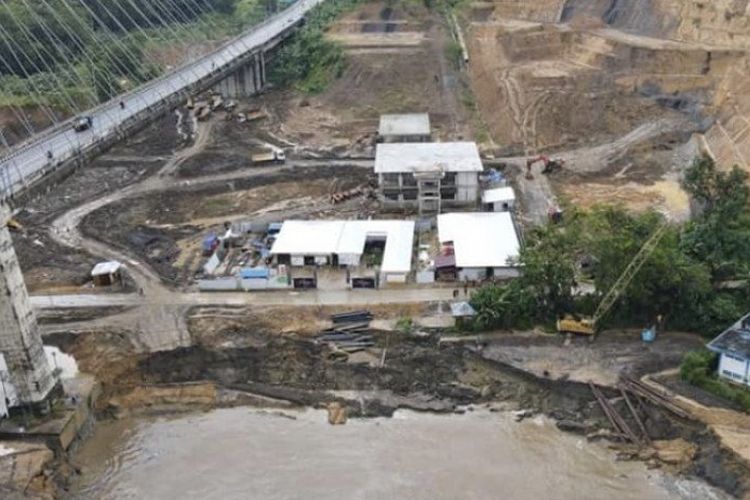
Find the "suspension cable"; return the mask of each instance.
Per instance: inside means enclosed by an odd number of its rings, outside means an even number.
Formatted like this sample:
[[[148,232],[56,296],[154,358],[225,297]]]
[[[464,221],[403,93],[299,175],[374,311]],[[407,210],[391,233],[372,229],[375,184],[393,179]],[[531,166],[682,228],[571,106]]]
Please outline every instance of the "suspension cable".
[[[67,90],[60,79],[58,78],[56,73],[49,65],[44,57],[36,46],[32,41],[25,26],[17,20],[11,8],[8,8],[7,11],[13,21],[19,28],[22,34],[38,58],[46,68],[51,78],[55,80],[60,90],[60,94],[66,101],[71,110],[80,114],[80,109],[67,92]],[[10,37],[19,50],[34,67],[38,73],[43,73],[32,57],[31,58],[21,45]],[[8,36],[7,31],[0,25],[0,29]]]

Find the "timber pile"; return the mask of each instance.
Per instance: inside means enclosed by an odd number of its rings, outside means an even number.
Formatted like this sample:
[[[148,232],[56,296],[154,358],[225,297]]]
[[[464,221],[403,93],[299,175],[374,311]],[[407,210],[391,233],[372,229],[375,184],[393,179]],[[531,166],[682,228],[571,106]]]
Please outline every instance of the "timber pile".
[[[628,377],[623,377],[620,382],[620,387],[629,391],[637,396],[647,400],[654,404],[664,408],[681,418],[687,419],[691,419],[690,414],[675,403],[672,395],[663,391],[657,389],[638,380]]]
[[[352,189],[335,193],[331,195],[331,203],[335,205],[363,195],[365,192],[364,188],[360,186]]]
[[[623,440],[641,446],[651,443],[647,430],[639,414],[639,408],[643,414],[644,408],[643,401],[645,400],[669,411],[681,418],[690,419],[689,413],[676,404],[672,395],[665,391],[660,390],[634,378],[623,376],[618,385],[620,397],[624,402],[632,419],[637,425],[637,432],[633,429],[599,388],[590,381],[589,386],[602,411],[614,430],[615,436]]]
[[[326,343],[335,350],[351,353],[363,350],[374,345],[374,339],[370,331],[370,323],[372,316],[369,311],[354,311],[345,313],[337,314],[331,316],[331,320],[333,325],[330,329],[323,330],[317,338],[318,341]]]
[[[600,407],[616,433],[622,439],[640,445],[643,441],[648,439],[647,434],[645,438],[637,436],[628,424],[611,403],[604,395],[598,387],[589,381],[589,386]],[[635,417],[638,422],[639,420],[636,413]]]

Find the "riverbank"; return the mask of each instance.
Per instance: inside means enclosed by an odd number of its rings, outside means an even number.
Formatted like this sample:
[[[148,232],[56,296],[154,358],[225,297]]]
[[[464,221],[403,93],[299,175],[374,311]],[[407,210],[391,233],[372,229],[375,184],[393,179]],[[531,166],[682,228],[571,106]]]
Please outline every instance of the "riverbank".
[[[283,334],[257,329],[258,323],[233,321],[212,332],[198,322],[200,332],[190,331],[197,346],[148,354],[139,352],[123,332],[94,332],[80,335],[58,334],[47,338],[77,358],[82,370],[95,374],[102,384],[103,392],[96,406],[101,417],[122,419],[174,415],[186,412],[247,405],[277,409],[322,408],[334,403],[344,408],[348,417],[389,417],[404,409],[446,414],[468,412],[467,408],[497,412],[516,411],[519,419],[542,414],[553,419],[560,428],[596,440],[614,438],[611,428],[587,384],[571,379],[563,372],[551,376],[525,369],[523,363],[510,363],[498,359],[497,352],[537,351],[550,360],[549,351],[559,339],[551,336],[509,334],[476,342],[441,343],[439,333],[418,336],[386,331],[374,332],[375,346],[344,361],[332,355],[328,347],[305,335]],[[662,468],[670,473],[702,479],[738,497],[748,492],[748,467],[743,461],[722,447],[716,436],[701,423],[685,420],[643,400],[641,413],[644,426],[654,445],[639,449],[616,442],[620,459],[644,460],[649,468]],[[615,351],[636,350],[613,337],[600,343],[585,343],[585,349],[604,356]],[[672,351],[662,347],[651,347],[640,354],[645,372]],[[601,384],[602,389],[626,419],[630,418],[618,393]],[[562,361],[579,357],[584,346],[556,350]],[[667,348],[678,341],[662,339]]]

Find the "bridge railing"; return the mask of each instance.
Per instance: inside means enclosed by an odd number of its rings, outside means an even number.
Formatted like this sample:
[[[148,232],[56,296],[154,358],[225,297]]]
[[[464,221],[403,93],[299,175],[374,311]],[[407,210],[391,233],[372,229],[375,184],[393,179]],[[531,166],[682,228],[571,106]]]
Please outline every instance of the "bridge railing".
[[[209,61],[219,53],[233,46],[252,33],[289,15],[302,4],[304,0],[295,0],[295,2],[282,11],[262,21],[246,31],[221,44],[217,49],[194,60],[185,62],[176,68],[149,81],[128,92],[119,95],[94,107],[87,109],[86,114],[103,113],[110,108],[116,108],[119,102],[127,98],[134,99],[142,98],[142,94],[152,91],[159,85],[183,72],[187,72],[191,69]],[[68,131],[78,116],[74,115],[56,125],[49,127],[25,141],[14,146],[12,150],[0,159],[0,164],[11,161],[16,157],[34,147],[41,141],[62,131]],[[122,121],[127,121],[142,114],[138,112]],[[201,82],[199,77],[194,83]],[[69,155],[64,161],[75,155]],[[217,72],[222,69],[217,67]],[[142,111],[148,111],[149,107]],[[288,28],[284,27],[281,32]],[[77,154],[81,154],[73,150]]]

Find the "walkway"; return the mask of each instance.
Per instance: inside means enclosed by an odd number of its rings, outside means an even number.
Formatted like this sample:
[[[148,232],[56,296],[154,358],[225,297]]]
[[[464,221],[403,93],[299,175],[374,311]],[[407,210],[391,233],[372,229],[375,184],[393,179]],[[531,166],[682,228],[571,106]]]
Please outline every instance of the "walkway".
[[[378,304],[420,303],[452,300],[453,288],[388,288],[376,290],[318,290],[296,291],[232,292],[199,293],[195,292],[168,292],[151,297],[144,297],[137,294],[89,294],[37,295],[31,296],[32,305],[38,309],[80,308],[123,306],[140,306],[144,305],[173,307],[192,306],[328,306],[343,305],[362,306]]]

